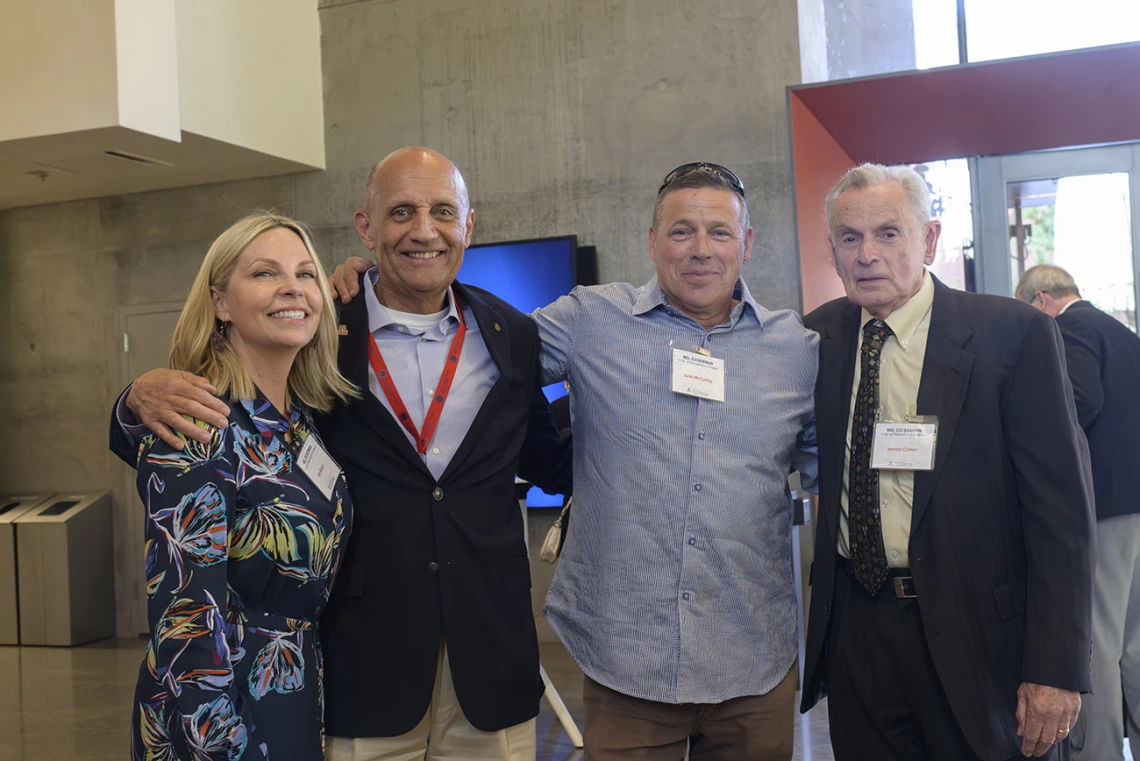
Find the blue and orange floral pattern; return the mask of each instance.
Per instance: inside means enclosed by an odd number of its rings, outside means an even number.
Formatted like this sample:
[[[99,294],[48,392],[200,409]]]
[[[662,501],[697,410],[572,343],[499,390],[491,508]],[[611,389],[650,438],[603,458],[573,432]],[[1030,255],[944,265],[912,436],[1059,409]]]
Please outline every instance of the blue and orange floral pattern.
[[[295,403],[287,420],[261,394],[255,400],[232,403],[228,429],[212,431],[209,445],[187,440],[184,451],[175,450],[154,436],[143,438],[138,453],[138,488],[147,512],[145,554],[150,642],[139,675],[132,718],[132,759],[136,761],[230,761],[253,759],[318,759],[323,757],[323,678],[316,624],[328,598],[350,528],[352,509],[343,475],[329,500],[294,464],[308,437],[318,437],[309,415]]]

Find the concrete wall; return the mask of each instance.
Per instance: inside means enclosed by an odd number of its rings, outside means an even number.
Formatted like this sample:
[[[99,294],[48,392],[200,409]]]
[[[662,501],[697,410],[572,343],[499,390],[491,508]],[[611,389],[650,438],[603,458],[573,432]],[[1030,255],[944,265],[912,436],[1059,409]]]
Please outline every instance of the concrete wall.
[[[323,172],[12,210],[0,214],[0,390],[9,406],[0,423],[0,491],[100,488],[116,491],[120,597],[133,591],[123,580],[135,558],[126,553],[124,469],[104,449],[109,404],[122,384],[116,314],[122,306],[183,299],[210,239],[245,209],[272,205],[313,224],[316,244],[328,262],[362,251],[350,224],[370,164],[395,147],[417,142],[433,146],[455,159],[467,174],[477,214],[475,242],[576,233],[581,242],[598,245],[601,279],[643,282],[653,273],[646,242],[651,202],[660,179],[676,164],[701,159],[724,163],[739,172],[748,190],[757,247],[743,273],[755,295],[770,308],[800,306],[784,87],[800,80],[795,0],[556,0],[467,2],[463,0],[324,0],[320,1],[327,171]],[[120,604],[119,631],[130,632],[129,606]]]

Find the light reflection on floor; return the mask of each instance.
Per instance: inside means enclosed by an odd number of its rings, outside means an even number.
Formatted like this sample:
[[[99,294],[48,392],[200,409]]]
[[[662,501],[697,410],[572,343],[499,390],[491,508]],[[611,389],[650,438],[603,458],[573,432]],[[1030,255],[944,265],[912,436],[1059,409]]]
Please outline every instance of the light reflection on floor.
[[[0,647],[0,761],[120,761],[127,757],[129,707],[144,646],[140,640],[116,639],[77,648],[34,648]],[[542,640],[542,663],[580,728],[582,719],[581,672],[556,640]],[[826,704],[803,716],[797,715],[794,761],[833,761],[827,730]],[[545,700],[538,721],[538,761],[581,761],[583,752],[574,748]]]

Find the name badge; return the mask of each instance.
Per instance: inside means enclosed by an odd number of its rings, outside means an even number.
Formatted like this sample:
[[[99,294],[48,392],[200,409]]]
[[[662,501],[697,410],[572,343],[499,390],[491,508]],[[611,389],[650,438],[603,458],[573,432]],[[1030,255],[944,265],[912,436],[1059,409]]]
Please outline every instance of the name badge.
[[[725,402],[725,360],[673,348],[671,391],[712,401]]]
[[[302,471],[321,491],[327,499],[331,500],[340,473],[340,469],[336,462],[329,456],[318,442],[316,435],[310,435],[306,440],[297,459],[297,464]]]
[[[937,430],[937,421],[933,422],[921,422],[877,423],[875,427],[870,468],[882,470],[933,470]]]

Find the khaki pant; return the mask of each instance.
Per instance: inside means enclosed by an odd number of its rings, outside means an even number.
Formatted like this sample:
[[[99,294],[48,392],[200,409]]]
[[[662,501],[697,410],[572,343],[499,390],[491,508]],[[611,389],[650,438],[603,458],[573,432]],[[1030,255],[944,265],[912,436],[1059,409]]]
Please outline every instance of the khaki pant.
[[[326,738],[326,761],[534,761],[536,754],[535,719],[495,732],[484,732],[472,726],[464,716],[454,691],[446,647],[442,645],[431,703],[423,719],[411,732],[395,737],[344,738],[331,736]]]
[[[691,761],[790,761],[793,752],[796,670],[794,665],[782,682],[765,695],[740,697],[717,704],[665,704],[624,695],[586,678],[583,691],[585,714],[584,729],[585,761],[683,761],[688,751]]]

